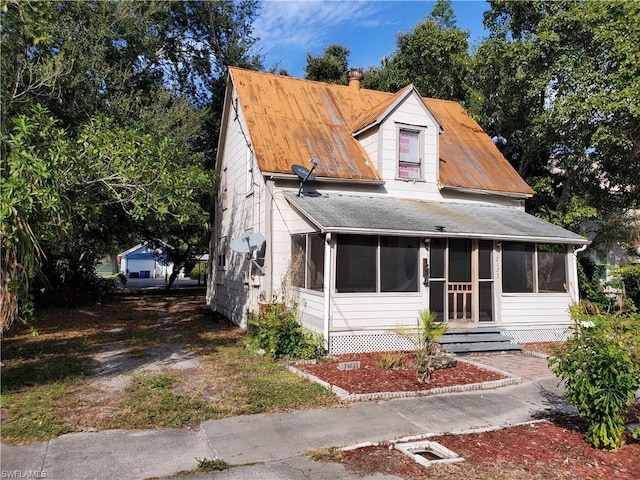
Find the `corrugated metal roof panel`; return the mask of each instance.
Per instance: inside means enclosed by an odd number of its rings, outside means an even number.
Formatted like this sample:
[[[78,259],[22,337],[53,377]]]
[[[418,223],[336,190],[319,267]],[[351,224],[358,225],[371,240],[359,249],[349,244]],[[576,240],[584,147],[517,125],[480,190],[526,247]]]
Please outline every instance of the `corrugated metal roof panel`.
[[[295,79],[288,77],[231,68],[230,72],[242,107],[258,164],[261,172],[290,173],[292,164],[304,164],[312,157],[318,158],[320,163],[315,171],[317,176],[359,180],[382,180],[362,146],[351,136],[348,126],[362,111],[371,109],[379,103],[377,95],[369,95],[364,89],[361,95],[348,87]]]
[[[439,136],[440,160],[440,181],[441,186],[468,189],[475,189],[532,195],[533,191],[509,163],[481,127],[461,105],[456,102],[426,98],[425,102],[444,126],[445,132]]]
[[[230,67],[230,75],[238,95],[260,171],[272,173],[291,173],[292,164],[304,164],[313,156],[321,161],[314,173],[319,177],[374,181],[382,180],[380,174],[352,133],[380,120],[390,107],[406,89],[394,94],[310,81]],[[474,189],[519,195],[531,195],[532,191],[497,149],[488,136],[457,102],[424,98],[427,105],[445,131],[439,136],[440,148],[440,185],[444,187]]]
[[[286,198],[296,209],[318,226],[320,230],[330,232],[365,232],[369,234],[385,234],[425,236],[462,236],[474,238],[503,239],[556,243],[579,244],[589,243],[584,237],[533,216],[519,209],[485,204],[451,203],[413,200],[382,196],[367,196],[332,194],[317,196],[297,196],[293,193],[286,193]]]

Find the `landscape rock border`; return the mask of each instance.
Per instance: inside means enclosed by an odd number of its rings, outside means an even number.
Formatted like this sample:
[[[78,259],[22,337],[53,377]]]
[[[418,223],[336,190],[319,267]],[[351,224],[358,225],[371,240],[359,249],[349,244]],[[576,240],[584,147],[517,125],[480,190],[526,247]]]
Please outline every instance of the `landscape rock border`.
[[[416,391],[383,392],[367,393],[358,394],[351,393],[337,386],[331,384],[313,375],[296,368],[294,364],[287,367],[291,372],[308,379],[322,386],[338,396],[342,400],[348,402],[379,400],[384,400],[398,398],[403,398],[472,391],[494,389],[518,384],[522,382],[521,377],[502,370],[479,363],[471,360],[458,358],[458,361],[470,364],[476,367],[499,374],[508,378],[484,382],[435,388]]]

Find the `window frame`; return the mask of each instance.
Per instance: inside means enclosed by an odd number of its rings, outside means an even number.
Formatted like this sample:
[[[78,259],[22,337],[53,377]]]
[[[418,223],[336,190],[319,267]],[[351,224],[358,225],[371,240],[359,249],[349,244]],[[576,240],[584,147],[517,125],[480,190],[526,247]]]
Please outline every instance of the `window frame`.
[[[335,268],[336,272],[335,284],[333,287],[336,295],[420,295],[422,287],[420,279],[421,237],[382,235],[337,234],[336,241]],[[359,237],[375,238],[375,245],[372,257],[373,257],[375,273],[375,288],[372,290],[351,290],[339,285],[339,276],[338,272],[341,259],[340,256],[340,241],[346,237],[351,237],[355,239]],[[415,248],[414,258],[415,268],[415,278],[409,280],[415,281],[414,290],[383,290],[383,277],[382,273],[383,257],[383,238],[404,239],[410,239],[416,244],[408,246]],[[397,262],[396,268],[406,267],[406,258],[401,262]]]
[[[421,182],[425,181],[424,162],[425,155],[424,138],[426,127],[421,126],[396,123],[396,136],[395,161],[396,171],[395,175],[397,180],[408,182]],[[400,139],[402,132],[406,132],[417,133],[418,149],[418,161],[414,162],[410,160],[401,160],[400,143]],[[400,171],[401,171],[400,166],[401,162],[406,164],[417,163],[418,166],[419,178],[413,178],[405,176],[401,176]]]
[[[326,239],[325,235],[318,232],[311,233],[291,234],[291,241],[290,273],[291,276],[290,281],[292,287],[306,290],[313,292],[320,293],[324,291],[324,283],[326,279],[324,268],[324,255],[325,257],[324,243]],[[317,237],[321,243],[323,248],[316,251],[322,252],[322,257],[319,262],[316,262],[316,270],[321,270],[322,274],[322,283],[312,282],[310,268],[311,263],[310,258],[312,251],[312,237]],[[294,259],[298,255],[298,251],[302,253],[302,259],[301,263],[302,269],[301,273],[291,269]],[[304,239],[303,245],[299,246],[298,239]]]
[[[516,242],[508,241],[503,243],[500,250],[501,260],[501,288],[504,295],[533,295],[559,294],[563,295],[568,293],[569,271],[567,244],[558,244],[538,242]],[[505,266],[507,263],[504,258],[505,250],[508,245],[517,245],[521,246],[528,245],[533,245],[533,251],[531,252],[531,266],[530,266],[532,278],[531,277],[532,285],[530,290],[513,290],[505,289]],[[542,253],[549,253],[540,249],[541,245],[548,245],[560,249],[564,248],[563,252],[549,252],[562,255],[563,259],[562,266],[564,273],[564,277],[560,283],[565,287],[561,290],[541,290],[541,265],[540,258]]]

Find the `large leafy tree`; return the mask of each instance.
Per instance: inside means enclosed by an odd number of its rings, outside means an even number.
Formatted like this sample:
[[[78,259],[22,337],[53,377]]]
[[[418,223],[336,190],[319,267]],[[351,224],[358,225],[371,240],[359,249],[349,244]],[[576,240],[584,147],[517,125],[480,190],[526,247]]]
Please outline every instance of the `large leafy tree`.
[[[107,253],[134,239],[154,239],[167,234],[190,252],[201,249],[207,233],[209,195],[213,184],[211,168],[226,71],[229,64],[257,68],[261,59],[251,55],[251,23],[258,5],[252,0],[236,2],[136,2],[132,1],[26,2],[2,0],[2,174],[1,208],[2,240],[2,329],[15,319],[20,302],[25,307],[30,281],[37,280],[47,289],[52,280],[64,282],[75,271],[86,269],[98,252]]]
[[[339,44],[333,44],[326,47],[322,55],[314,57],[311,53],[307,53],[306,60],[307,64],[304,68],[306,75],[306,79],[330,83],[347,85],[348,57],[350,53],[349,49]]]
[[[537,212],[574,229],[586,218],[597,218],[602,222],[619,222],[625,210],[637,208],[640,197],[637,173],[640,169],[640,54],[636,46],[640,41],[640,5],[636,2],[537,2],[513,2],[498,0],[490,2],[491,9],[484,17],[492,36],[483,42],[474,58],[474,94],[471,107],[491,133],[506,142],[503,148],[506,156],[535,188],[537,194],[532,205]],[[600,228],[601,233],[620,232],[618,228]]]
[[[434,6],[431,13],[411,31],[398,34],[396,42],[397,48],[393,55],[386,59],[381,66],[368,69],[362,84],[367,87],[387,91],[397,91],[411,82],[423,96],[446,99],[465,101],[467,96],[466,87],[466,80],[469,72],[468,31],[460,29],[456,26],[456,21],[450,0],[439,0]]]

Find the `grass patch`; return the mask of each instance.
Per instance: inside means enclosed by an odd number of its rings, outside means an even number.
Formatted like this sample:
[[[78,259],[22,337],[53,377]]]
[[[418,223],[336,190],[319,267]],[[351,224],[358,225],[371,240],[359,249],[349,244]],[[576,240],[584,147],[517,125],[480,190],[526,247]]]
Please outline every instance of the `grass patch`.
[[[340,400],[322,387],[289,372],[286,365],[257,355],[246,349],[244,332],[208,310],[201,297],[139,298],[120,299],[115,303],[72,309],[52,309],[38,313],[36,326],[40,335],[33,337],[27,330],[12,332],[2,338],[2,441],[8,443],[44,440],[64,433],[90,430],[146,428],[178,428],[195,425],[201,421],[251,413],[268,413],[340,405]],[[185,370],[172,370],[170,363],[160,371],[143,373],[139,370],[123,370],[122,378],[92,377],[92,356],[101,351],[112,351],[114,346],[126,345],[126,350],[116,360],[126,365],[127,360],[150,356],[162,346],[167,337],[191,353],[199,366]],[[148,362],[131,362],[138,365],[156,361],[151,357]]]
[[[231,465],[221,459],[206,459],[208,458],[198,459],[196,458],[198,465],[197,470],[203,472],[222,471],[231,468]]]
[[[57,414],[57,404],[69,397],[75,381],[67,380],[25,389],[21,391],[13,391],[6,393],[2,393],[1,398],[2,409],[7,413],[3,414],[2,433],[3,440],[9,439],[15,441],[25,441],[46,440],[71,431],[70,426],[64,422],[64,418]]]
[[[332,446],[332,447],[313,449],[306,452],[305,455],[309,458],[314,461],[327,462],[338,463],[342,463],[344,455],[342,449],[338,447]]]
[[[319,402],[324,401],[328,404],[335,404],[335,396],[318,384],[312,383],[294,374],[285,372],[281,369],[274,371],[266,367],[264,374],[248,379],[245,386],[246,392],[242,414],[249,414],[280,411],[286,411],[317,407]]]
[[[207,418],[213,418],[217,416],[217,409],[200,399],[187,395],[178,394],[172,391],[172,387],[180,381],[180,375],[162,373],[150,375],[141,375],[134,377],[126,391],[128,398],[122,402],[120,412],[116,418],[116,425],[126,425],[130,428],[179,428]]]

